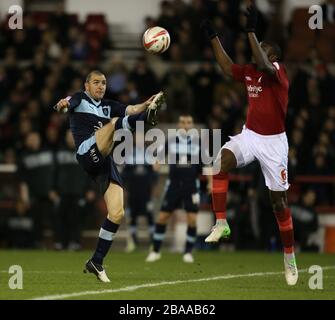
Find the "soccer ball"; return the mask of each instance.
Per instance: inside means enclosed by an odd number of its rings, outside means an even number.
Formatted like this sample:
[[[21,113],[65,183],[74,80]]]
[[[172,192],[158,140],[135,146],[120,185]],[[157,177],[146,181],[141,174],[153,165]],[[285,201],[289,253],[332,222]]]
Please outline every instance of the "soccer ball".
[[[151,53],[158,54],[160,54],[164,52],[169,48],[170,44],[170,36],[167,30],[163,28],[156,26],[157,27],[150,28],[144,33],[143,38],[143,45],[146,50]]]

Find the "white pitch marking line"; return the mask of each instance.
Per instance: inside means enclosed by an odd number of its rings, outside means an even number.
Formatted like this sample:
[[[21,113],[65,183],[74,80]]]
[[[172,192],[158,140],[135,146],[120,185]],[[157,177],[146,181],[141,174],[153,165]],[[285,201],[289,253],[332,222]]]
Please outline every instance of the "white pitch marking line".
[[[75,271],[52,271],[44,270],[46,271],[34,270],[26,270],[28,271],[24,271],[24,273],[42,274],[71,274],[78,273]],[[8,270],[0,270],[0,273],[8,273]]]
[[[128,292],[133,291],[144,288],[149,288],[167,285],[172,285],[188,283],[202,282],[206,281],[223,280],[239,278],[248,277],[267,276],[284,274],[284,272],[261,272],[257,273],[240,274],[230,275],[231,274],[226,275],[206,278],[184,280],[170,281],[166,281],[162,282],[145,284],[129,286],[121,288],[115,289],[110,289],[95,291],[86,291],[74,293],[66,294],[52,295],[33,298],[30,300],[55,300],[71,298],[83,296],[88,295],[96,295],[100,294],[109,293]],[[335,269],[335,266],[326,266],[321,269],[326,270]],[[307,268],[298,271],[302,273],[308,272]]]

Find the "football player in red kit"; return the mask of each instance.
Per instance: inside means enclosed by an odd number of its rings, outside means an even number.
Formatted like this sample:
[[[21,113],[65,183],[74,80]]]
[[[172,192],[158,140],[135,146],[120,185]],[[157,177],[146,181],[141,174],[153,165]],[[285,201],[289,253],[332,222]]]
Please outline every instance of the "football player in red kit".
[[[269,189],[274,212],[279,228],[284,251],[285,277],[288,285],[295,285],[298,279],[298,272],[294,252],[294,236],[291,212],[288,206],[287,197],[287,192],[289,185],[287,178],[288,152],[288,144],[285,129],[285,120],[287,111],[289,84],[284,66],[279,61],[281,54],[280,47],[270,42],[259,43],[255,34],[257,22],[257,10],[252,0],[247,9],[247,21],[246,30],[252,51],[254,63],[245,65],[235,65],[223,48],[215,30],[208,20],[203,21],[202,27],[210,39],[217,61],[224,73],[237,81],[245,83],[248,95],[248,110],[246,123],[241,133],[233,137],[224,145],[219,154],[216,163],[220,168],[220,172],[213,176],[212,193],[212,203],[216,218],[216,223],[210,235],[206,238],[205,242],[217,242],[221,238],[228,238],[231,232],[226,219],[226,201],[229,181],[228,172],[233,169],[243,167],[256,160],[260,163],[266,184]]]

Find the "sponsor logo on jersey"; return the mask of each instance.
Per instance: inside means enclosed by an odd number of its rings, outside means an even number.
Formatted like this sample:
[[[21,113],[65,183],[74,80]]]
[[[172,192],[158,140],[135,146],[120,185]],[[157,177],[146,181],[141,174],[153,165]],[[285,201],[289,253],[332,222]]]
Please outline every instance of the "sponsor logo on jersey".
[[[95,148],[91,148],[93,149],[90,149],[90,155],[94,163],[98,163],[99,162],[99,158],[96,153],[96,149]]]
[[[250,97],[254,97],[252,98],[259,97],[259,93],[261,93],[263,91],[262,86],[250,85],[248,85],[247,88],[249,96]]]

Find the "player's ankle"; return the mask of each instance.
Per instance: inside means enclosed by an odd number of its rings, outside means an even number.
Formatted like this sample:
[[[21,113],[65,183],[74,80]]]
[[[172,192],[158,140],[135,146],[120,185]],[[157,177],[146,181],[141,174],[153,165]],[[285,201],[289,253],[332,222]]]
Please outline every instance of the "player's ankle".
[[[295,251],[294,252],[294,247],[292,246],[290,247],[284,247],[284,254],[286,255],[290,255],[290,254],[294,255]]]
[[[228,224],[226,219],[216,219],[216,224],[219,225],[228,225]]]

